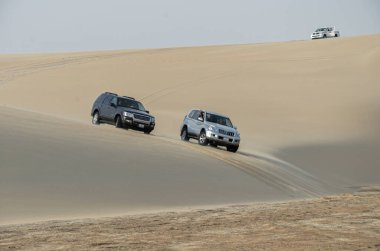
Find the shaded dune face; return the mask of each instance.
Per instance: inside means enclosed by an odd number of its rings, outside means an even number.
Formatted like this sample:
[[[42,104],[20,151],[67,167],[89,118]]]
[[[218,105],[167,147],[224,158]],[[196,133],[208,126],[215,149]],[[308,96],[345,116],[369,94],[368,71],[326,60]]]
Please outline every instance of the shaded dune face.
[[[380,35],[374,36],[252,45],[240,45],[152,50],[100,52],[35,55],[0,55],[0,156],[1,160],[0,175],[1,200],[0,211],[6,217],[0,220],[11,222],[36,219],[117,214],[171,208],[311,197],[351,190],[361,186],[372,185],[380,178],[378,152],[380,148],[379,125]],[[186,143],[179,141],[179,127],[186,113],[192,108],[202,108],[228,115],[241,133],[242,141],[238,154],[231,154],[224,150],[198,146],[195,142]],[[150,136],[133,131],[118,130],[109,125],[91,126],[90,110],[93,102],[104,90],[134,97],[142,102],[156,119],[156,128]]]
[[[145,135],[139,132],[127,131],[106,125],[94,126],[88,124],[10,108],[0,108],[0,115],[4,119],[0,127],[0,136],[2,140],[0,155],[2,161],[0,182],[1,194],[0,220],[3,224],[29,221],[123,214],[129,214],[152,211],[248,202],[313,197],[339,190],[335,187],[327,188],[323,181],[311,176],[297,167],[268,155],[241,153],[233,154],[221,149],[200,146],[194,142],[186,142],[157,135]]]

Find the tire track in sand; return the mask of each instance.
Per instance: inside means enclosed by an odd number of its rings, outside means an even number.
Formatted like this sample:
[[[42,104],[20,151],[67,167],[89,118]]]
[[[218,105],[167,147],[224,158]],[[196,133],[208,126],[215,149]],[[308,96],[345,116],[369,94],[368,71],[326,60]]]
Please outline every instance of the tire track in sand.
[[[161,140],[176,144],[180,146],[222,161],[227,164],[262,182],[275,189],[280,190],[294,197],[307,197],[311,198],[315,197],[319,197],[326,194],[331,194],[334,189],[335,192],[337,188],[330,185],[320,180],[303,170],[293,165],[282,160],[278,159],[273,156],[260,154],[251,154],[242,152],[232,153],[227,152],[220,149],[216,149],[209,147],[205,147],[189,142],[185,142],[167,137],[159,136],[154,136]]]

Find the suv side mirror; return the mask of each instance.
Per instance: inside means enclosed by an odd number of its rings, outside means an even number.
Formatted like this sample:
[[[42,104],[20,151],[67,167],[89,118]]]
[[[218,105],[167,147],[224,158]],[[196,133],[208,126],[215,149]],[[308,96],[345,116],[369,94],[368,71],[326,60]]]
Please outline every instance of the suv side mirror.
[[[112,105],[110,106],[116,108],[116,104],[114,103],[109,104]]]
[[[149,114],[149,111],[148,110],[144,111]]]
[[[237,130],[237,126],[233,126],[234,129]]]

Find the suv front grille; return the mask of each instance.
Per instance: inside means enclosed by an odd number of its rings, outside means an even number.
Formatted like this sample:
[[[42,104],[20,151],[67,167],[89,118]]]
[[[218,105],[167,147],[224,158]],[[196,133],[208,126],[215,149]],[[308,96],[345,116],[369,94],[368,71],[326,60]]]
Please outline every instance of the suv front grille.
[[[146,121],[150,121],[150,117],[138,114],[134,114],[134,118],[138,119],[139,120]]]
[[[219,133],[222,134],[230,136],[234,136],[234,133],[233,132],[229,132],[222,129],[219,129]]]

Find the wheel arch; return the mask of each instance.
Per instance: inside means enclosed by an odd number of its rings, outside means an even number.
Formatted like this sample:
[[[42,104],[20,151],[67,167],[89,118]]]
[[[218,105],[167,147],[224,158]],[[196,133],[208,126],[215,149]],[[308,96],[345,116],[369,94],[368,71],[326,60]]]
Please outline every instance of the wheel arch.
[[[121,116],[118,112],[114,117],[114,122],[116,122],[117,117],[120,117],[121,119]]]
[[[206,132],[206,130],[203,126],[199,132],[199,136],[202,132],[202,130],[205,134]]]
[[[91,115],[93,116],[96,112],[99,114],[99,109],[97,108],[95,108],[92,113]]]

